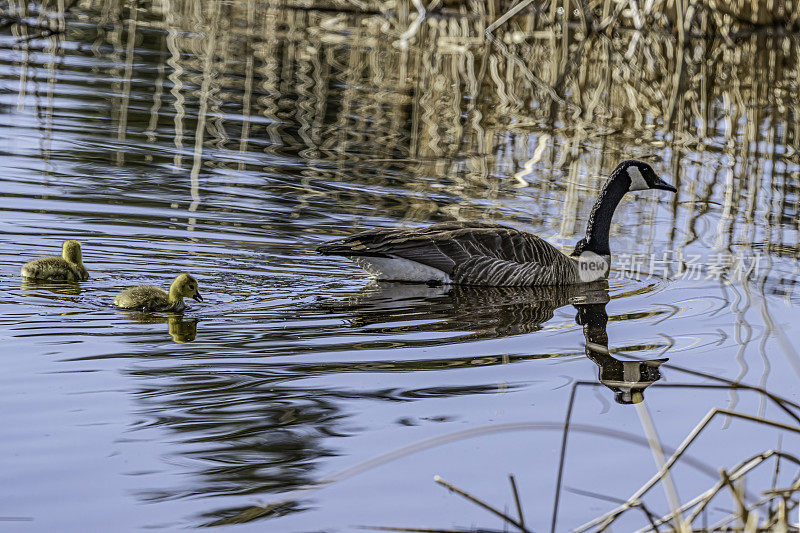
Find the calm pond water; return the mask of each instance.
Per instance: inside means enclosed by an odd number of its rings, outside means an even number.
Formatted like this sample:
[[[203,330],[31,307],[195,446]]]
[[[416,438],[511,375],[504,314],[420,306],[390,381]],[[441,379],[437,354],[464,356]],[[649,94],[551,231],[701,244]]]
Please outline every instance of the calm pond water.
[[[18,531],[170,529],[244,522],[240,530],[353,531],[359,526],[503,528],[500,519],[432,482],[435,474],[506,511],[515,509],[507,475],[514,473],[530,528],[549,531],[558,493],[556,531],[575,529],[626,500],[659,469],[659,451],[647,442],[656,434],[667,457],[713,407],[798,425],[763,392],[729,387],[722,379],[762,388],[800,404],[798,221],[800,190],[797,38],[760,35],[733,44],[699,39],[680,56],[672,39],[660,33],[589,37],[538,32],[530,13],[484,37],[485,19],[444,11],[415,26],[407,13],[293,9],[264,2],[204,3],[162,0],[142,5],[82,0],[63,13],[64,5],[0,4],[24,22],[0,29],[0,338],[3,344],[0,380],[0,528]],[[451,288],[372,283],[353,263],[313,252],[318,243],[369,228],[422,225],[445,220],[495,220],[542,236],[565,249],[579,239],[599,188],[618,160],[644,158],[680,192],[627,195],[612,224],[614,268],[607,286],[558,290]],[[664,485],[686,502],[718,481],[718,471],[771,448],[800,449],[797,434],[722,415],[712,420]],[[110,305],[121,288],[145,282],[166,286],[182,270],[196,275],[205,299],[179,316],[121,313]],[[19,279],[20,265],[37,256],[56,254],[65,238],[80,239],[91,278],[80,285],[32,284]],[[645,498],[658,516],[670,511],[669,492],[657,485]],[[747,487],[757,497],[771,482],[772,466],[755,472]],[[736,505],[729,499],[707,509],[709,523],[725,517]],[[648,523],[639,511],[621,517],[622,532]],[[271,515],[255,507],[285,501]]]

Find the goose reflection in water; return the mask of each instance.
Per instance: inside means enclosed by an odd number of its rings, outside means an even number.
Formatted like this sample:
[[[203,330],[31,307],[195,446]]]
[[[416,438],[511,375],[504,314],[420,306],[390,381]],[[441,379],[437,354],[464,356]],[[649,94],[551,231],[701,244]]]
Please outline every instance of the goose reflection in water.
[[[570,304],[584,302],[596,295],[607,295],[608,284],[604,280],[589,284],[568,286],[512,287],[484,287],[449,285],[431,286],[416,284],[389,282],[371,282],[344,305],[346,313],[350,316],[350,324],[356,327],[379,325],[398,331],[431,332],[467,332],[467,339],[448,337],[449,341],[477,340],[511,336],[529,333],[540,330],[544,324],[553,318],[555,310]],[[392,326],[393,323],[406,323],[399,326]],[[332,304],[336,308],[342,304]]]
[[[172,314],[167,317],[155,315],[148,313],[137,312],[135,313],[123,313],[131,320],[140,324],[168,324],[168,331],[175,343],[185,343],[194,341],[197,335],[197,319],[184,318],[181,314]]]
[[[621,404],[634,404],[643,401],[645,389],[661,378],[659,367],[666,359],[624,361],[610,355],[606,328],[608,321],[606,306],[610,299],[606,280],[578,286],[509,288],[501,287],[439,286],[431,287],[425,285],[381,282],[372,282],[344,305],[353,327],[380,326],[383,331],[404,332],[434,332],[455,331],[465,332],[468,340],[490,339],[532,333],[539,330],[551,319],[558,308],[572,304],[577,311],[576,323],[582,326],[585,339],[585,355],[597,365],[599,381],[615,393],[615,400]],[[469,356],[468,361],[500,362],[503,358]],[[436,337],[429,342],[460,342],[467,339],[449,336],[444,339]],[[551,357],[555,354],[510,357],[505,360],[528,359]],[[458,361],[449,361],[451,367]]]
[[[633,404],[642,402],[644,398],[644,390],[662,377],[658,367],[669,359],[640,360],[626,361],[617,359],[610,354],[608,348],[608,337],[606,328],[608,320],[608,315],[605,307],[606,303],[575,304],[577,311],[576,322],[583,327],[585,339],[585,352],[588,358],[598,365],[598,378],[601,383],[615,392],[615,401],[621,404]]]
[[[81,287],[78,282],[70,281],[44,281],[31,278],[27,278],[22,281],[21,285],[22,291],[31,292],[38,291],[42,289],[51,293],[58,297],[65,296],[77,296],[81,294]],[[39,292],[38,296],[49,297]],[[55,299],[62,299],[60,298],[52,298]]]

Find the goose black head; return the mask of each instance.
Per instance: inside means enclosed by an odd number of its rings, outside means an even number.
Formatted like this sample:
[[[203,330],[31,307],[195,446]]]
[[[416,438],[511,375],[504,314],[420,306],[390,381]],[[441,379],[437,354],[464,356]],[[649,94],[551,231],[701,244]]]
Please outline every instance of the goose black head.
[[[654,171],[650,165],[644,162],[635,160],[627,160],[620,163],[612,174],[619,179],[627,179],[629,182],[627,192],[652,189],[665,190],[677,193],[677,189],[660,178]]]
[[[572,256],[579,256],[588,251],[601,256],[610,256],[609,235],[611,220],[616,208],[627,192],[651,189],[657,189],[677,192],[676,188],[659,178],[653,170],[651,166],[644,162],[633,160],[627,160],[621,162],[614,170],[602,190],[590,214],[587,227],[586,237],[577,244]]]

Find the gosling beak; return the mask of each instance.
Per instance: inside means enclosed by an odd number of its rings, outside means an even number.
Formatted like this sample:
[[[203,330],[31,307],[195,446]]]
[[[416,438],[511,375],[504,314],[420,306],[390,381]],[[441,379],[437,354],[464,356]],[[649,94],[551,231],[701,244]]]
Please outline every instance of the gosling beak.
[[[195,301],[201,302],[204,300],[199,292],[196,292],[192,297]]]
[[[656,189],[669,191],[675,193],[677,192],[677,189],[673,186],[659,178],[657,179],[651,188]]]

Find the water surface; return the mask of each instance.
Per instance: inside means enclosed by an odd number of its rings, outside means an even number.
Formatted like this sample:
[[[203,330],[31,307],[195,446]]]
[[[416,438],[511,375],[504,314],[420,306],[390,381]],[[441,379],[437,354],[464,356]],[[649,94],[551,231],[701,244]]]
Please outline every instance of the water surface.
[[[525,18],[484,37],[485,20],[448,11],[426,19],[412,36],[404,13],[296,9],[260,1],[198,4],[163,0],[134,9],[129,4],[80,1],[65,14],[55,5],[3,8],[28,20],[0,31],[0,336],[3,340],[0,406],[0,518],[15,530],[168,529],[246,521],[245,530],[350,531],[359,525],[502,528],[500,520],[432,483],[436,474],[504,509],[514,508],[507,475],[515,474],[531,528],[550,529],[562,450],[565,454],[556,530],[574,529],[625,500],[658,469],[646,440],[652,424],[668,455],[711,408],[717,407],[791,423],[791,419],[762,393],[723,386],[712,377],[758,386],[799,404],[798,309],[798,43],[794,37],[753,36],[727,48],[715,40],[699,40],[686,50],[684,85],[675,93],[676,44],[661,33],[588,37],[520,37]],[[320,242],[374,227],[417,226],[447,220],[491,220],[536,233],[566,250],[579,239],[602,182],[620,159],[644,158],[680,192],[630,194],[618,209],[612,229],[615,268],[607,286],[558,290],[450,288],[374,283],[347,260],[313,253]],[[690,449],[691,460],[675,468],[673,482],[684,501],[715,483],[718,470],[775,446],[797,447],[797,436],[739,420],[719,417]],[[165,286],[182,270],[196,275],[205,299],[180,315],[123,313],[109,305],[122,288],[143,283]],[[64,238],[79,238],[92,278],[78,286],[21,281],[18,268],[28,259],[57,253]],[[429,447],[348,477],[337,474],[380,455],[437,438]],[[660,487],[647,500],[660,515],[670,510]],[[623,516],[622,531],[645,525],[642,514]],[[291,499],[266,518],[252,507]],[[561,431],[572,396],[569,440],[564,450]],[[618,387],[635,372],[642,372],[640,388]],[[46,22],[59,31],[47,36],[33,26]],[[709,510],[709,520],[727,515],[720,507]],[[320,490],[291,493],[334,479]]]

